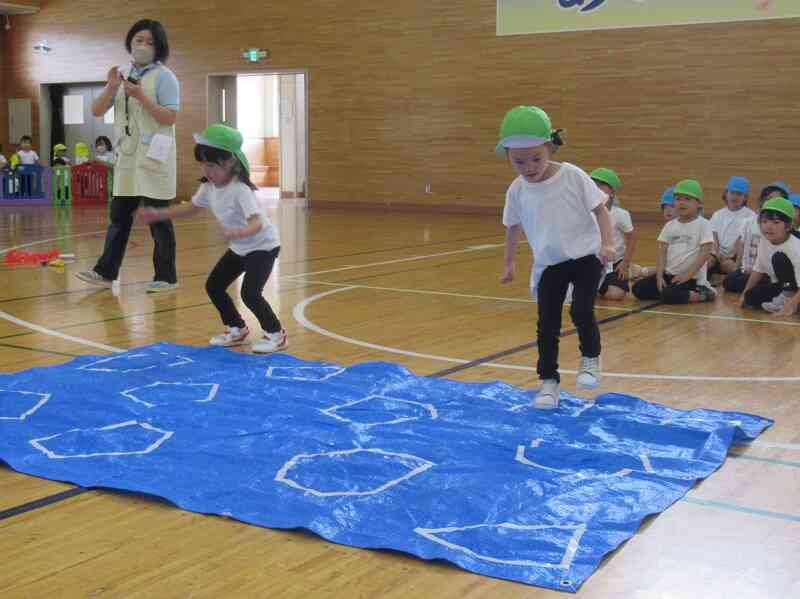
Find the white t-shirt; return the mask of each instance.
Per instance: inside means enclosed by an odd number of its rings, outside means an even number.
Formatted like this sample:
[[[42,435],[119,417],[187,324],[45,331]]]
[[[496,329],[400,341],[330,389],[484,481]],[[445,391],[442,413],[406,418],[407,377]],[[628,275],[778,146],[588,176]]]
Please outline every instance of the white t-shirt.
[[[607,195],[599,189],[588,175],[577,166],[564,162],[554,176],[542,182],[530,183],[519,175],[508,188],[503,215],[503,224],[507,227],[521,225],[533,251],[534,261],[531,278],[531,289],[535,291],[542,273],[549,266],[598,253],[601,243],[600,229],[592,210],[609,199]]]
[[[626,210],[614,205],[609,209],[612,228],[612,243],[616,253],[610,263],[615,263],[623,259],[626,250],[624,234],[631,233],[634,229],[630,213]]]
[[[699,216],[689,223],[682,223],[676,218],[666,223],[658,237],[658,241],[667,244],[667,252],[665,272],[672,275],[680,275],[686,272],[692,265],[700,254],[701,245],[714,242],[713,234],[709,220]],[[707,285],[707,266],[705,263],[694,277],[699,285]]]
[[[96,160],[103,162],[107,164],[114,164],[114,156],[113,152],[107,151],[103,153],[96,153]]]
[[[763,238],[758,217],[755,213],[753,218],[744,222],[742,227],[741,236],[743,243],[743,251],[741,267],[743,271],[748,272],[753,270],[756,260],[760,243]]]
[[[19,157],[21,165],[32,165],[38,162],[39,158],[38,154],[32,150],[24,151],[26,150],[18,150],[17,154]]]
[[[726,207],[716,211],[713,215],[710,221],[713,232],[717,235],[719,242],[719,250],[720,258],[726,258],[734,254],[736,241],[740,237],[743,224],[753,218],[756,214],[749,208],[744,206],[738,210],[732,211]]]
[[[759,247],[756,262],[753,268],[754,272],[764,273],[768,275],[773,283],[777,282],[777,278],[773,269],[772,260],[773,255],[778,252],[782,252],[787,255],[793,266],[795,275],[796,281],[800,282],[800,239],[790,234],[787,240],[783,244],[775,245],[766,239],[762,237]]]
[[[229,248],[238,255],[244,256],[254,251],[263,250],[269,251],[279,246],[280,242],[276,228],[268,217],[265,208],[259,202],[253,190],[239,180],[234,180],[223,187],[219,188],[208,182],[202,184],[192,198],[192,203],[199,207],[210,208],[217,219],[224,228],[241,228],[247,226],[247,218],[256,214],[260,216],[262,227],[260,231],[251,236],[229,241]]]

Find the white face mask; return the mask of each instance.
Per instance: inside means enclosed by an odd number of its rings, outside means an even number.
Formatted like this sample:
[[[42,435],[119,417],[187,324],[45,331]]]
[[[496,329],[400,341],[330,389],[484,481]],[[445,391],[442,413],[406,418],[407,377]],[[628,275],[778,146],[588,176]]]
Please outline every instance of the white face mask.
[[[147,65],[153,62],[155,55],[155,51],[153,47],[149,46],[138,46],[133,48],[131,53],[133,60],[136,65],[143,66]]]

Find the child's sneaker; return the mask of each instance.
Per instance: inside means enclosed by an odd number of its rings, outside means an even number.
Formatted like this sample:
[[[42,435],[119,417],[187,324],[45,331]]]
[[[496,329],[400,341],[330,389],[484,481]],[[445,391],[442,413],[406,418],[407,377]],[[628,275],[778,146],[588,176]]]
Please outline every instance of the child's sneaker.
[[[582,356],[576,382],[578,388],[590,390],[598,387],[600,376],[600,357],[590,357]]]
[[[252,350],[255,353],[271,353],[283,350],[288,347],[288,337],[284,329],[283,330],[273,333],[264,332],[263,340],[253,343]]]
[[[247,326],[241,328],[237,327],[227,327],[225,333],[215,336],[210,339],[209,344],[213,346],[226,347],[241,345],[249,334],[249,330]]]
[[[784,307],[785,303],[786,296],[783,292],[777,296],[771,301],[762,303],[761,307],[765,310],[772,313],[778,313],[782,311]]]
[[[714,300],[717,296],[717,292],[713,287],[709,286],[700,286],[697,291],[700,298],[700,302],[709,302]]]
[[[171,291],[178,288],[178,283],[171,283],[164,281],[152,281],[147,285],[146,292],[149,293],[159,293],[167,291]]]
[[[548,379],[543,381],[542,382],[542,386],[533,401],[533,407],[540,409],[557,409],[559,405],[560,391],[559,382],[554,379]]]
[[[76,273],[75,276],[82,281],[99,287],[107,288],[111,288],[113,284],[113,280],[104,278],[103,276],[93,270],[88,271],[84,271]]]

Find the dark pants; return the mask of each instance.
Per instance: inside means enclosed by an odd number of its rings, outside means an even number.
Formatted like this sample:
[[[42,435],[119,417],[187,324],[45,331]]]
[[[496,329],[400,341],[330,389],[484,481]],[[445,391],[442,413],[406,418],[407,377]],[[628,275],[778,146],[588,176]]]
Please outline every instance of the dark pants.
[[[265,332],[274,333],[282,329],[281,324],[271,307],[263,296],[263,291],[280,251],[279,247],[269,251],[261,250],[252,252],[244,256],[240,256],[229,249],[219,260],[206,281],[206,292],[218,310],[224,324],[229,327],[244,328],[245,322],[226,289],[244,272],[240,298],[256,317]]]
[[[107,279],[113,280],[117,279],[129,238],[135,212],[141,203],[148,207],[165,208],[169,205],[169,200],[160,200],[142,197],[113,197],[110,210],[110,223],[107,231],[103,253],[93,270]],[[169,220],[155,222],[149,225],[154,244],[153,258],[154,272],[154,281],[163,281],[169,283],[177,283],[176,266],[176,245],[173,223]]]
[[[772,264],[778,283],[766,282],[762,276],[762,282],[751,289],[745,295],[745,304],[751,307],[760,308],[762,303],[769,302],[784,291],[789,292],[797,292],[798,288],[798,284],[795,276],[794,267],[786,254],[782,252],[777,252],[772,257]]]
[[[562,318],[562,310],[569,283],[574,285],[570,315],[578,333],[581,355],[588,357],[599,357],[601,350],[600,332],[594,314],[594,303],[603,268],[602,264],[596,256],[590,255],[550,266],[545,269],[538,284],[538,303],[537,342],[539,355],[537,369],[540,379],[553,379],[560,381],[558,370],[558,352]]]
[[[689,304],[690,291],[697,291],[698,287],[695,278],[681,284],[670,284],[675,277],[671,274],[665,273],[664,278],[666,285],[662,291],[658,291],[657,280],[657,276],[653,275],[640,280],[635,283],[632,290],[635,297],[642,300],[660,300],[666,304]]]
[[[750,273],[746,273],[740,269],[737,269],[724,277],[722,285],[725,290],[729,292],[741,293],[745,287]]]

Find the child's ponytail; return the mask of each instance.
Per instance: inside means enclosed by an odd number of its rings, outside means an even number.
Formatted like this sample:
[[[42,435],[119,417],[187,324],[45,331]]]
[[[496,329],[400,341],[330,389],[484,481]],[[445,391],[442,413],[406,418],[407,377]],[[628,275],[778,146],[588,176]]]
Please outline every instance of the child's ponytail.
[[[562,134],[564,131],[564,129],[556,129],[551,132],[550,140],[553,145],[553,153],[557,152],[564,144],[564,140]]]

